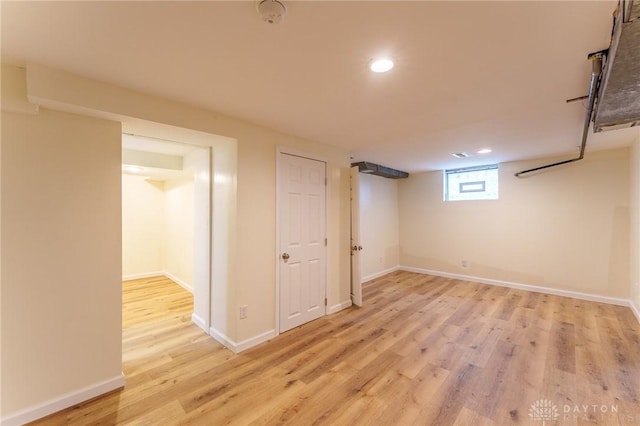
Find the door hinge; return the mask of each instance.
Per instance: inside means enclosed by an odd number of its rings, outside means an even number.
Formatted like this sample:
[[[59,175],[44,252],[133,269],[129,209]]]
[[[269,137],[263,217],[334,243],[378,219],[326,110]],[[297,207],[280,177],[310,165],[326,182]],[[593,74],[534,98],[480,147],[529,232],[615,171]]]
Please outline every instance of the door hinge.
[[[327,306],[327,302],[328,304],[327,299],[327,298],[324,299],[325,306]]]
[[[328,244],[328,240],[326,237],[324,241],[325,242],[325,246],[329,245]]]
[[[329,185],[328,184],[328,179],[326,176],[324,179],[325,186]]]

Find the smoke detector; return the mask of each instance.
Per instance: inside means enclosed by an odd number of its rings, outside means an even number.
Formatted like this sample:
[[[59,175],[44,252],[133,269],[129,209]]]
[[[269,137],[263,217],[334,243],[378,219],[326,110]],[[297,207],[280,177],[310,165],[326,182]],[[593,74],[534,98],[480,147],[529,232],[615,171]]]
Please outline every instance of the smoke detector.
[[[259,14],[261,16],[262,20],[270,24],[277,24],[281,22],[286,14],[286,8],[283,3],[277,0],[260,0],[256,7]]]

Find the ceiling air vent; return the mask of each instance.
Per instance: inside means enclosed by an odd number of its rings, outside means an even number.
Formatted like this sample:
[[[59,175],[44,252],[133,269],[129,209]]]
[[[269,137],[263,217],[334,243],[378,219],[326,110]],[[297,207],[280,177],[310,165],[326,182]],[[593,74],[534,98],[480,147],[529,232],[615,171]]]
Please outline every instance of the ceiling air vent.
[[[350,165],[353,167],[358,167],[360,172],[370,174],[387,178],[395,179],[408,178],[409,174],[405,172],[394,169],[376,164],[368,162],[357,162]]]
[[[454,153],[450,154],[454,157],[459,158],[467,158],[471,156],[471,155],[465,152],[460,152],[458,153]]]

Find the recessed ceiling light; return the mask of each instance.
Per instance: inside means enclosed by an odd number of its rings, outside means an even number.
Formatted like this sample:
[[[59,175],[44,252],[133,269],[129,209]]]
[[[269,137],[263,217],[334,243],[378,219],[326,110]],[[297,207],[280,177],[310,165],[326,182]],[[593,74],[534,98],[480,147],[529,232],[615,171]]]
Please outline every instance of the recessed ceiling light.
[[[480,154],[487,154],[492,152],[492,150],[488,148],[483,148],[485,149],[478,150],[477,153]]]
[[[394,61],[390,58],[382,58],[374,60],[370,63],[370,70],[377,73],[382,73],[386,72],[390,70],[394,67]]]

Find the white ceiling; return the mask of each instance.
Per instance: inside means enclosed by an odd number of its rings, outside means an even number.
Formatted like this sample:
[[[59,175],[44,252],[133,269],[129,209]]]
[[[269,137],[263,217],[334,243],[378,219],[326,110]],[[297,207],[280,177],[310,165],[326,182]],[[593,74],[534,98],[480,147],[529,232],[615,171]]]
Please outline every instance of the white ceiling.
[[[614,1],[529,2],[515,1],[496,2],[286,1],[288,12],[283,24],[270,25],[260,20],[253,1],[203,2],[1,2],[2,61],[18,64],[36,62],[106,82],[221,112],[290,134],[350,149],[355,161],[367,160],[410,172],[577,152],[584,118],[584,106],[579,102],[568,104],[564,100],[587,94],[590,67],[586,54],[609,47]],[[601,149],[627,145],[635,133],[627,129],[590,136],[588,149]],[[372,74],[366,66],[373,57],[383,54],[394,56],[397,66],[387,74]],[[474,153],[485,146],[493,149],[491,155],[454,159],[449,153],[463,151]]]

